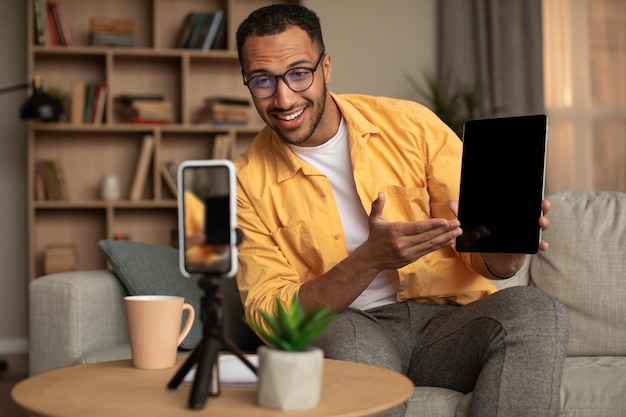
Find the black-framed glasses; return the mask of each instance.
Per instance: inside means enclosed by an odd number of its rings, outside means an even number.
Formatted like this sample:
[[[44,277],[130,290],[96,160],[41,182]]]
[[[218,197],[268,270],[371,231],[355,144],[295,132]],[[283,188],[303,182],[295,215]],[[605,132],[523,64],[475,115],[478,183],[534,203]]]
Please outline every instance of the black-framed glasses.
[[[247,80],[242,69],[242,74],[244,83],[248,88],[253,96],[260,99],[268,98],[274,95],[277,91],[278,79],[282,78],[286,85],[294,92],[301,92],[310,88],[314,80],[314,74],[326,52],[323,50],[313,68],[299,67],[290,69],[281,75],[276,75],[264,74],[255,76]]]

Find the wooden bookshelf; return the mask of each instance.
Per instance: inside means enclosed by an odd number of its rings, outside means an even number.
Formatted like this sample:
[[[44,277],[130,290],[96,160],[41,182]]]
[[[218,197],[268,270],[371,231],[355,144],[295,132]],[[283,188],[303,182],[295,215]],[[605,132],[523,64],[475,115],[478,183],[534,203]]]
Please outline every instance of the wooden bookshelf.
[[[251,121],[244,125],[228,125],[194,124],[195,116],[208,96],[222,96],[249,99],[249,93],[242,83],[236,51],[235,32],[240,22],[254,9],[276,2],[272,0],[55,0],[62,8],[73,45],[36,44],[35,0],[27,0],[28,60],[28,77],[40,74],[45,88],[53,87],[66,94],[65,110],[58,123],[29,122],[27,140],[29,280],[42,275],[44,247],[71,244],[76,248],[76,269],[81,270],[107,268],[106,260],[98,246],[99,239],[110,239],[117,235],[129,235],[133,240],[166,245],[170,243],[171,232],[177,226],[177,201],[158,169],[164,161],[172,160],[179,164],[184,160],[211,158],[216,135],[228,135],[232,159],[244,150],[263,124],[251,105]],[[211,13],[218,9],[225,10],[226,38],[223,48],[207,50],[175,48],[185,17],[192,11]],[[175,123],[163,124],[120,123],[114,108],[114,98],[122,94],[158,94],[172,102]],[[103,119],[100,124],[71,123],[72,88],[77,80],[86,83],[103,82],[107,89]],[[90,23],[92,17],[108,17],[130,19],[134,25],[134,46],[91,46]],[[36,198],[36,170],[37,160],[56,159],[63,168],[69,200],[57,201]],[[146,183],[141,200],[131,201],[129,195],[142,142],[147,134],[155,140]],[[119,177],[122,198],[113,202],[101,199],[100,186],[103,176],[111,174]]]

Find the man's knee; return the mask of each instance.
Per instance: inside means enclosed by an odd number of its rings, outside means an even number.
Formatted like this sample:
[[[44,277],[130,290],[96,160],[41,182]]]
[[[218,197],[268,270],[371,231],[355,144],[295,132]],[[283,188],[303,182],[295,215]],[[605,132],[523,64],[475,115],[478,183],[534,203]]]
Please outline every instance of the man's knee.
[[[382,367],[400,372],[402,371],[402,359],[393,342],[383,327],[373,318],[361,311],[349,309],[337,315],[333,322],[313,344],[323,350],[326,358],[350,361],[369,364]]]
[[[539,332],[549,332],[555,335],[559,339],[567,341],[569,332],[568,315],[566,307],[557,299],[547,294],[536,287],[528,286],[520,286],[505,289],[491,296],[497,299],[499,317],[504,321],[505,327],[522,325],[527,328],[533,328]]]

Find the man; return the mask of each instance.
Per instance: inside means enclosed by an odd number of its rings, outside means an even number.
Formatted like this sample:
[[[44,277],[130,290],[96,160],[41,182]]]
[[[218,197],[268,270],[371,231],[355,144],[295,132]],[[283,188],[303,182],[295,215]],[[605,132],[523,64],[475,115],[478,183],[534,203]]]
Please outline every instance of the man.
[[[238,28],[237,41],[244,82],[248,87],[257,110],[267,125],[258,135],[247,152],[236,161],[238,181],[238,224],[245,237],[239,249],[240,271],[237,278],[247,316],[261,323],[257,309],[272,311],[276,296],[287,304],[295,296],[309,311],[324,305],[338,312],[337,318],[316,343],[327,357],[373,364],[406,374],[416,385],[444,387],[472,394],[471,416],[555,416],[559,408],[559,389],[568,331],[564,306],[532,287],[520,287],[499,291],[485,278],[501,279],[514,275],[525,262],[525,254],[459,254],[454,249],[454,239],[463,232],[455,214],[459,184],[461,141],[431,112],[417,103],[358,95],[335,95],[326,89],[331,80],[331,57],[325,51],[318,17],[305,7],[293,5],[271,5],[253,12]],[[542,229],[548,227],[548,218],[537,219]],[[401,407],[389,415],[404,415]],[[543,201],[542,208],[547,213],[550,203]]]

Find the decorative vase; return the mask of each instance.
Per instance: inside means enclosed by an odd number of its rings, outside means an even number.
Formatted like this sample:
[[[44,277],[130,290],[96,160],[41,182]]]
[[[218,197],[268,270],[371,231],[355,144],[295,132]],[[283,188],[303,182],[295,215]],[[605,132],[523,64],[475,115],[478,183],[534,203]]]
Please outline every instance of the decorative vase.
[[[112,201],[119,200],[121,196],[120,183],[120,178],[116,175],[106,175],[102,177],[101,190],[101,196],[103,200],[108,201]]]
[[[259,380],[257,398],[258,405],[262,407],[284,410],[304,410],[313,408],[320,402],[323,368],[323,353],[321,349],[312,347],[302,351],[285,351],[265,346],[260,346],[257,351],[259,359],[258,376]]]

